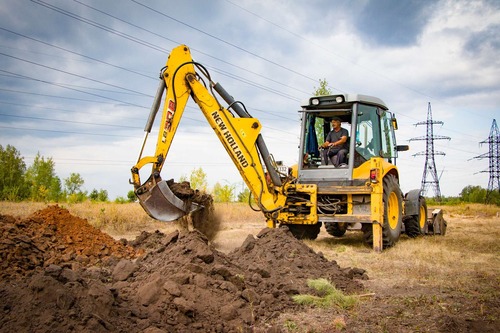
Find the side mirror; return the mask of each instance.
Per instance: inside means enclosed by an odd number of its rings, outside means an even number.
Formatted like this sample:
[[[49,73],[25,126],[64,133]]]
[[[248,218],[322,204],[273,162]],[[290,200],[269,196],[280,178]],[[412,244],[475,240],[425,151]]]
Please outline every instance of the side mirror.
[[[409,149],[409,145],[398,145],[396,148],[397,151],[408,151]]]

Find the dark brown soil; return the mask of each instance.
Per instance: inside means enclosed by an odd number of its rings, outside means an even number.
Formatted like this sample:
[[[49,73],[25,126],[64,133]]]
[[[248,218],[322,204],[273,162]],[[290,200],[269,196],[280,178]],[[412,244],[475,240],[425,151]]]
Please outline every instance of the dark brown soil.
[[[221,226],[221,221],[216,216],[214,210],[213,197],[209,194],[205,193],[202,191],[192,189],[189,182],[186,181],[177,183],[172,179],[166,182],[174,194],[188,205],[192,203],[198,204],[200,208],[190,214],[183,217],[176,222],[181,229],[186,230],[195,229],[203,233],[211,242],[220,230]]]
[[[143,233],[133,241],[116,241],[58,206],[51,206],[23,220],[0,215],[1,251],[0,295],[1,303],[0,332],[265,332],[283,332],[283,326],[275,324],[282,313],[300,313],[304,311],[290,299],[293,294],[313,292],[307,286],[307,279],[327,278],[345,293],[360,292],[363,286],[358,279],[367,279],[362,269],[342,269],[333,261],[329,261],[296,239],[285,229],[263,229],[257,237],[249,236],[242,246],[226,255],[213,248],[206,237],[196,230],[186,233]]]

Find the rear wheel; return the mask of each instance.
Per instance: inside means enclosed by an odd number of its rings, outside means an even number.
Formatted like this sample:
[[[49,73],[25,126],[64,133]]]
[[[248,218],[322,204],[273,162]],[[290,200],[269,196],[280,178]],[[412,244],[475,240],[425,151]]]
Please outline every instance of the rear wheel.
[[[405,226],[405,231],[408,236],[412,238],[416,237],[420,235],[423,235],[427,233],[427,207],[426,202],[424,197],[419,197],[419,208],[418,215],[409,216],[404,220]]]
[[[329,234],[336,237],[342,237],[346,233],[347,227],[347,223],[325,223],[325,228],[328,233]]]
[[[280,224],[280,228],[281,227],[287,226],[290,231],[295,238],[300,240],[305,239],[309,239],[313,240],[316,239],[320,231],[322,223],[320,222],[319,222],[313,225],[297,224]]]

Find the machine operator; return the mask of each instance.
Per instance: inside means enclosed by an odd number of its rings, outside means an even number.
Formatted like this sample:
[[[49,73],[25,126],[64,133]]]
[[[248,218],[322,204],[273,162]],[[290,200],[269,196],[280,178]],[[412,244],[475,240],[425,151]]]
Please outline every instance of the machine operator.
[[[348,136],[348,131],[341,127],[341,119],[337,117],[333,117],[331,121],[332,126],[332,130],[328,134],[325,142],[321,146],[323,149],[322,153],[323,160],[325,164],[332,164],[336,167],[346,163],[348,150],[347,142]]]

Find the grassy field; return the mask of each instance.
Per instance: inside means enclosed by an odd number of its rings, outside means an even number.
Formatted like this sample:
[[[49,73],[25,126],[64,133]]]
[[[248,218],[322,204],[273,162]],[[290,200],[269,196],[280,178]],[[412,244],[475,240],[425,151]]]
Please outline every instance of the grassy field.
[[[336,261],[342,267],[358,267],[366,270],[369,277],[365,284],[370,293],[389,299],[383,304],[376,300],[365,300],[364,305],[375,311],[382,306],[399,306],[406,311],[413,308],[417,311],[441,312],[455,314],[456,318],[480,318],[498,323],[500,300],[500,207],[474,204],[466,204],[443,208],[448,226],[446,236],[430,236],[411,239],[404,234],[394,247],[377,254],[364,244],[361,232],[347,232],[343,238],[332,238],[323,228],[317,240],[305,242],[315,251],[323,253],[326,258]],[[74,215],[88,220],[91,224],[116,238],[134,239],[142,230],[150,231],[159,230],[165,232],[172,231],[179,227],[174,223],[161,223],[150,218],[138,204],[92,203],[60,204]],[[222,227],[213,243],[221,252],[228,252],[239,246],[249,234],[255,235],[267,225],[261,213],[252,211],[246,204],[216,204],[215,210]],[[0,202],[0,213],[23,218],[48,205],[40,203],[22,203]],[[381,322],[379,329],[374,331],[384,331],[385,324]],[[441,299],[442,294],[447,296],[446,300]],[[455,304],[452,299],[461,300]]]

